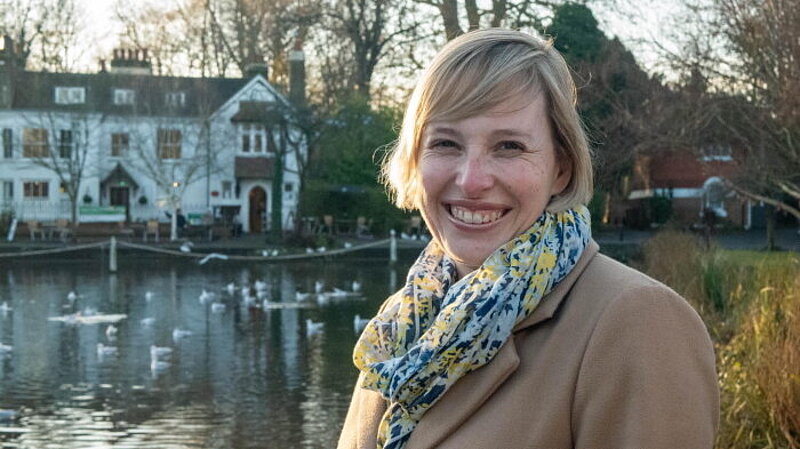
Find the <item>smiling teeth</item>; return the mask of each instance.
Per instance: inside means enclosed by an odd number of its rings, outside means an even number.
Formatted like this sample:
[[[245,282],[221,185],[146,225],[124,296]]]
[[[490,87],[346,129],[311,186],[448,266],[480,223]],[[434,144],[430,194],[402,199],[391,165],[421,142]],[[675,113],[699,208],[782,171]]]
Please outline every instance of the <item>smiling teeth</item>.
[[[483,224],[495,221],[502,215],[502,211],[497,210],[495,211],[470,210],[465,208],[455,206],[451,206],[451,215],[458,220],[468,224]]]

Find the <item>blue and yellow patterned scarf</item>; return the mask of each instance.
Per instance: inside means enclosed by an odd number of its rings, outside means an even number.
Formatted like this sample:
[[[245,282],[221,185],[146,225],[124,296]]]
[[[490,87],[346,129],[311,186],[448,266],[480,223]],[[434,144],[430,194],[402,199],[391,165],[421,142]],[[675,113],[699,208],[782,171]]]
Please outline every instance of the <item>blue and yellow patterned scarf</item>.
[[[378,392],[391,403],[378,428],[378,449],[402,449],[423,415],[462,376],[490,362],[509,337],[514,326],[532,313],[542,298],[572,270],[590,240],[590,216],[585,206],[555,214],[546,212],[525,232],[510,241],[490,255],[480,268],[456,282],[456,267],[435,241],[429,244],[410,270],[404,289],[387,302],[377,316],[370,321],[354,348],[354,363],[363,373],[362,387]]]

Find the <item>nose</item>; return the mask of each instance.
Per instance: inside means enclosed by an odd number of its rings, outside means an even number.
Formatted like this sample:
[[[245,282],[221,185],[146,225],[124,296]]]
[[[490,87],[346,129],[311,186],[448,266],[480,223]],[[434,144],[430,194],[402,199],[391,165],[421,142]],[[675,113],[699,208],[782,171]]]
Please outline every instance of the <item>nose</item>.
[[[494,182],[494,175],[485,158],[480,155],[469,154],[465,157],[460,166],[456,180],[456,184],[460,187],[466,197],[471,198],[479,197],[482,193],[491,188]]]

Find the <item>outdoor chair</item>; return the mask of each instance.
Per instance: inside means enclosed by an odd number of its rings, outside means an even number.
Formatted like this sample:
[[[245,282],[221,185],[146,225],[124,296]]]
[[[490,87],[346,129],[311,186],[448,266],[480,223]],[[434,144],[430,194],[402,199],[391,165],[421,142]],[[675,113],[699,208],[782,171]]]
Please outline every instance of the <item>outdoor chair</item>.
[[[408,234],[417,238],[421,235],[423,231],[422,226],[422,220],[420,216],[412,216],[409,220],[408,230]]]
[[[27,226],[30,233],[30,239],[35,240],[36,235],[39,235],[41,240],[47,239],[46,233],[42,226],[40,222],[32,220],[27,222]]]
[[[147,236],[152,234],[156,243],[160,242],[159,241],[159,222],[156,220],[148,220],[145,227],[143,235],[143,241],[147,243]]]
[[[334,230],[334,217],[331,215],[324,215],[322,224],[319,228],[319,233],[327,233],[333,236]]]
[[[55,223],[55,227],[51,230],[50,239],[53,240],[57,234],[60,241],[66,242],[68,237],[73,236],[73,232],[70,226],[70,221],[62,218],[63,219],[57,219]]]
[[[356,237],[371,237],[370,231],[373,221],[371,218],[368,220],[363,216],[359,216],[356,220],[356,227],[355,231]]]
[[[120,237],[124,237],[130,240],[134,235],[134,230],[126,225],[126,221],[119,221],[117,227],[116,234],[120,236]]]

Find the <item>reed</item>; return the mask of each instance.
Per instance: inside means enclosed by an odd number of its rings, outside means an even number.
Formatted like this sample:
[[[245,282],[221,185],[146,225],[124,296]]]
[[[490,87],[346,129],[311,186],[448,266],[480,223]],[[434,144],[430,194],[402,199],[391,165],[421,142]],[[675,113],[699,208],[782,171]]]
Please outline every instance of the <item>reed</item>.
[[[721,423],[716,447],[720,449],[790,448],[800,449],[800,258],[796,252],[770,253],[750,251],[729,251],[713,248],[703,249],[692,235],[673,231],[664,231],[651,239],[644,247],[643,270],[668,285],[689,300],[703,318],[715,343],[721,395]]]

